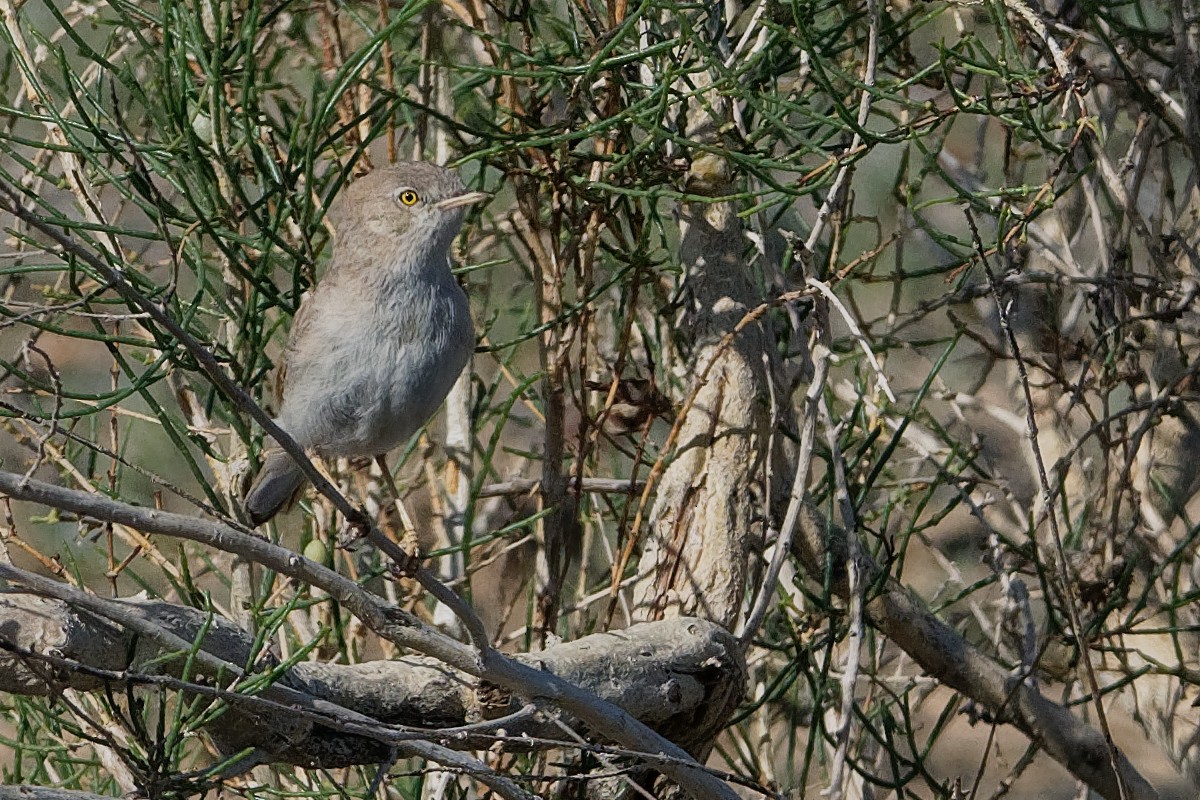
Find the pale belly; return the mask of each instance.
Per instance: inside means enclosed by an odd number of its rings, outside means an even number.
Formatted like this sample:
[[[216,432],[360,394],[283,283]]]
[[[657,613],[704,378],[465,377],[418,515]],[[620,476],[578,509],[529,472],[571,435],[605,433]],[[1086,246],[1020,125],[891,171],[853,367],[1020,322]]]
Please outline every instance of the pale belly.
[[[465,297],[455,284],[451,290],[426,299],[416,307],[399,307],[395,315],[378,313],[374,319],[344,319],[341,326],[324,330],[322,354],[306,369],[289,375],[279,421],[303,446],[327,457],[356,457],[380,455],[407,441],[436,412],[468,360],[474,345],[474,334]]]

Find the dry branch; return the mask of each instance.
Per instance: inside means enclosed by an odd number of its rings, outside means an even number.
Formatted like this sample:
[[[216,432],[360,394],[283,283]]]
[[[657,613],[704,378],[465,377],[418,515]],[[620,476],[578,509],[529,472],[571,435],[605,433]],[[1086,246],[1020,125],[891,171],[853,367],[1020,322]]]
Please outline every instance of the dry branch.
[[[412,648],[519,696],[542,699],[577,718],[597,735],[649,756],[655,768],[698,797],[734,798],[727,784],[701,769],[685,749],[650,730],[633,716],[551,672],[514,660],[492,649],[480,653],[425,626],[410,615],[393,608],[344,577],[286,549],[218,523],[194,517],[141,508],[110,499],[58,487],[12,473],[0,472],[0,493],[19,500],[28,500],[102,521],[118,522],[148,533],[158,533],[193,541],[232,553],[325,591],[381,636],[402,647]],[[728,715],[740,694],[740,685],[721,712]]]
[[[172,689],[227,700],[236,710],[218,717],[206,730],[224,753],[255,748],[257,761],[327,768],[384,762],[398,737],[429,740],[451,749],[485,749],[502,740],[509,750],[548,748],[561,739],[561,722],[587,729],[572,719],[552,720],[553,714],[519,714],[526,701],[502,692],[497,704],[495,689],[432,658],[416,656],[357,664],[302,662],[280,671],[273,683],[302,694],[306,700],[261,690],[253,697],[215,690],[230,678],[200,664],[185,677],[183,669],[190,653],[171,649],[154,628],[186,642],[223,663],[236,666],[253,663],[260,673],[279,667],[271,655],[256,657],[253,637],[226,620],[189,607],[156,600],[101,601],[121,607],[116,616],[138,619],[140,631],[73,602],[14,592],[0,599],[0,690],[20,695],[48,695],[68,688],[82,690],[159,683],[163,675],[178,679]],[[729,686],[741,686],[741,661],[734,638],[717,626],[697,619],[638,625],[621,632],[598,634],[517,658],[586,689],[627,711],[686,747],[716,734],[730,709]],[[363,730],[359,714],[379,722],[377,736]]]
[[[650,528],[638,573],[650,576],[636,587],[635,597],[649,619],[695,614],[735,629],[742,613],[749,572],[748,555],[762,540],[763,507],[758,498],[773,496],[791,482],[785,470],[775,470],[783,438],[776,430],[795,430],[795,417],[769,322],[750,313],[762,302],[763,293],[754,276],[756,266],[745,256],[746,236],[735,202],[723,200],[712,202],[687,202],[679,204],[681,288],[684,309],[682,348],[692,355],[686,364],[675,365],[689,378],[687,395],[648,486],[669,455],[650,515]],[[688,173],[689,190],[717,198],[732,191],[731,167],[722,158],[706,153],[696,155]],[[695,108],[689,133],[701,141],[717,141],[718,119]],[[706,96],[717,107],[724,105],[718,98]],[[638,533],[640,516],[632,528]]]
[[[1126,793],[1121,793],[1110,762],[1109,745],[1099,731],[1078,721],[1067,709],[1046,698],[1032,685],[982,653],[927,609],[923,602],[894,579],[888,578],[867,554],[858,551],[855,556],[863,585],[871,587],[865,611],[868,621],[912,657],[932,677],[985,707],[998,721],[1013,724],[1083,782],[1109,800],[1152,800],[1159,795],[1121,753],[1117,760]],[[825,519],[813,506],[805,505],[793,543],[793,553],[812,577],[820,581],[830,567],[834,592],[844,598],[847,593],[846,563],[852,556],[845,532]]]
[[[0,787],[0,800],[112,800],[109,796],[101,795],[82,791],[25,785],[7,785]]]

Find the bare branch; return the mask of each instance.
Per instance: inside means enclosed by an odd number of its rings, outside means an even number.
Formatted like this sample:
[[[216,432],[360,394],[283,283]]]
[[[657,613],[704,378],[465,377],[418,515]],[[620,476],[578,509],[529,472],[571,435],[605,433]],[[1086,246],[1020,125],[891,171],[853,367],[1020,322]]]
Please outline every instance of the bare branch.
[[[186,539],[231,552],[323,590],[354,613],[375,632],[398,645],[432,656],[455,668],[527,698],[542,698],[579,718],[597,734],[635,750],[669,756],[673,761],[656,764],[656,768],[698,797],[734,797],[727,785],[700,769],[684,749],[657,734],[625,712],[560,677],[516,661],[493,650],[482,655],[431,630],[408,615],[386,606],[353,582],[293,552],[224,525],[192,517],[136,507],[102,497],[60,488],[7,472],[0,472],[0,492],[15,499],[32,501],[88,517],[125,524],[143,531]]]
[[[932,677],[986,707],[998,720],[1013,724],[1081,780],[1108,800],[1117,800],[1123,796],[1110,761],[1110,746],[1102,733],[1076,720],[1070,711],[1044,697],[1034,686],[1013,676],[935,616],[906,588],[884,575],[870,557],[863,553],[858,562],[863,586],[876,587],[865,608],[868,621],[910,655]],[[850,553],[845,531],[829,522],[810,504],[804,506],[792,551],[814,580],[822,581],[827,569],[832,571],[834,592],[845,598],[848,594],[846,564]],[[1154,800],[1159,795],[1120,752],[1115,757],[1128,800]]]

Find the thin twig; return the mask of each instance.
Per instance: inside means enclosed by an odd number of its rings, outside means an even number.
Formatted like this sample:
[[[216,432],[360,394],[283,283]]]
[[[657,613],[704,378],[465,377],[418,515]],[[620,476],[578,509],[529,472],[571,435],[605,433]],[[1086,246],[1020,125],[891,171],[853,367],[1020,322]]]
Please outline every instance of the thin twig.
[[[1098,720],[1108,745],[1108,753],[1121,800],[1128,797],[1123,775],[1118,765],[1119,752],[1113,739],[1092,663],[1086,633],[1083,628],[1072,581],[1068,573],[1069,567],[1054,505],[1054,493],[1051,488],[1038,440],[1038,427],[1029,376],[1014,329],[1009,320],[1009,313],[989,261],[982,253],[982,242],[971,214],[967,210],[967,219],[980,253],[980,260],[988,277],[1001,326],[1010,348],[1017,368],[1026,408],[1027,436],[1034,460],[1043,501],[1044,512],[1049,523],[1055,550],[1055,570],[1086,680],[1093,697]]]
[[[814,376],[805,395],[800,441],[797,454],[789,504],[775,543],[771,561],[740,633],[739,642],[743,649],[747,648],[756,634],[766,613],[767,608],[775,594],[780,573],[784,562],[791,553],[793,537],[806,494],[814,443],[818,401],[825,387],[830,355],[826,348],[820,347],[813,353]]]

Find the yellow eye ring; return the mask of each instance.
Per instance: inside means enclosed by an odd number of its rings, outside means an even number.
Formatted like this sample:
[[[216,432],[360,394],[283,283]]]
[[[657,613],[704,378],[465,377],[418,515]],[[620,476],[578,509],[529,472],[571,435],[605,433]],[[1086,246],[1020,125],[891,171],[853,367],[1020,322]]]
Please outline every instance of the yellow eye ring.
[[[409,207],[416,205],[419,202],[420,198],[416,191],[409,189],[405,189],[398,193],[397,198],[402,205]]]

